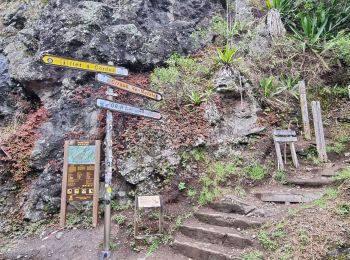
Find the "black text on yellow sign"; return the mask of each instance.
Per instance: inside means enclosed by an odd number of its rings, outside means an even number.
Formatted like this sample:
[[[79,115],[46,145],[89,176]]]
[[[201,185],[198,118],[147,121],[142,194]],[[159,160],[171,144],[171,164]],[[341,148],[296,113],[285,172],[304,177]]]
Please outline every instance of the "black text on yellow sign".
[[[127,76],[128,76],[128,70],[122,67],[119,67],[94,63],[83,61],[66,58],[59,57],[50,55],[45,55],[41,58],[45,64],[63,67],[69,68],[89,71],[94,72],[100,72],[114,75]]]

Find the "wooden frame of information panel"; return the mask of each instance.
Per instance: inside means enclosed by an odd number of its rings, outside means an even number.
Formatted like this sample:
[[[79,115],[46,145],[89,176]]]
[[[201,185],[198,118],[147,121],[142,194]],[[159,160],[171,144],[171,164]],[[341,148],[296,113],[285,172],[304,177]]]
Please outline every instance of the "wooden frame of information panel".
[[[92,141],[88,140],[72,140],[68,141],[65,141],[64,148],[64,159],[63,172],[62,185],[61,200],[60,223],[60,227],[64,227],[66,223],[66,216],[68,200],[67,201],[68,185],[69,166],[74,165],[78,168],[80,164],[73,164],[69,164],[69,148],[72,146],[95,146],[94,160],[93,185],[93,193],[92,197],[93,205],[93,227],[97,227],[98,215],[99,186],[100,164],[101,141],[99,140]],[[70,200],[80,201],[84,201],[89,200],[88,195],[84,196],[83,195],[74,200],[72,195]],[[92,165],[86,163],[87,167]]]

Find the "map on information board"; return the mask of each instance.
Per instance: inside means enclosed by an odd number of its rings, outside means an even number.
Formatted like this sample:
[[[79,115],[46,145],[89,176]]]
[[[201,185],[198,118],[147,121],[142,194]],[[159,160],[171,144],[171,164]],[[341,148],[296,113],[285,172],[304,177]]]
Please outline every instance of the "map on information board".
[[[95,164],[95,155],[96,149],[95,145],[89,145],[85,146],[69,146],[68,151],[68,164]]]

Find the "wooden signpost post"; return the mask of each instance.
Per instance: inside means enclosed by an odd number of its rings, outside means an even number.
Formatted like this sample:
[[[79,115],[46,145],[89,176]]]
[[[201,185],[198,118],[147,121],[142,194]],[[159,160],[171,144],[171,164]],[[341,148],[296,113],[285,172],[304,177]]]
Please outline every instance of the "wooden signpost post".
[[[64,162],[62,184],[61,202],[60,221],[60,226],[64,228],[66,221],[67,203],[74,201],[93,201],[93,226],[97,227],[98,208],[99,186],[100,162],[100,152],[101,142],[97,140],[95,141],[66,141],[64,148]]]
[[[316,141],[318,154],[319,158],[322,162],[326,162],[328,160],[326,150],[326,145],[325,141],[323,125],[321,111],[320,102],[318,101],[312,101],[312,106],[313,120],[314,124]]]
[[[113,101],[113,96],[117,96],[110,87],[107,92],[107,100],[98,98],[96,102],[97,107],[109,110],[107,111],[106,128],[107,126],[106,135],[106,164],[105,187],[105,214],[104,237],[103,249],[100,255],[100,259],[104,259],[110,257],[110,250],[109,246],[111,222],[111,208],[110,204],[112,195],[112,157],[112,136],[113,122],[112,111],[136,116],[140,116],[160,120],[162,117],[159,112],[144,109]],[[96,79],[100,82],[132,93],[137,94],[159,101],[162,99],[161,95],[157,93],[139,88],[116,80],[106,75],[101,74],[97,74]]]
[[[301,81],[298,83],[299,85],[300,101],[302,117],[303,124],[304,136],[306,140],[311,140],[311,134],[309,118],[309,114],[308,109],[306,92],[305,81]]]

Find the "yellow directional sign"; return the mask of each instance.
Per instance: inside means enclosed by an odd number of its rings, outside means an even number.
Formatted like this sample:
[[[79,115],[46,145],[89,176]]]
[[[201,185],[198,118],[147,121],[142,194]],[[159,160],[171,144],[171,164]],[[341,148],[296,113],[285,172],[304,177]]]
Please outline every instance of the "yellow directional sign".
[[[100,82],[129,92],[147,97],[158,101],[162,100],[162,98],[161,94],[151,91],[138,87],[117,80],[110,76],[98,73],[97,75],[96,73],[96,80]]]
[[[122,67],[117,67],[108,65],[104,65],[77,60],[65,58],[49,55],[44,55],[42,58],[43,62],[49,65],[51,65],[70,68],[75,69],[84,70],[94,72],[101,72],[114,75],[128,76],[128,70]]]

